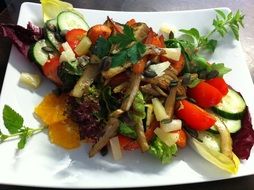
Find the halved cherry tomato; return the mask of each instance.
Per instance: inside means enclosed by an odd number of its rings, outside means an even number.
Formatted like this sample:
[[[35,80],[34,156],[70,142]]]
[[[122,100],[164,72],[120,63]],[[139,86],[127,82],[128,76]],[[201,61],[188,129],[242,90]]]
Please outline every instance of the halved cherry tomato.
[[[213,116],[201,108],[196,105],[192,103],[187,100],[182,100],[178,102],[179,108],[176,110],[176,114],[178,118],[183,120],[189,127],[196,130],[200,130],[200,131],[209,129],[209,128],[215,124],[216,120]]]
[[[204,108],[208,108],[216,105],[220,102],[223,96],[220,91],[216,88],[209,84],[204,81],[201,82],[193,88],[189,88],[187,91],[188,96],[196,101],[196,104]]]
[[[179,60],[177,61],[167,58],[162,55],[160,57],[160,61],[163,62],[168,61],[170,62],[172,67],[176,70],[177,74],[178,74],[184,69],[185,63],[185,58],[183,54],[181,54]]]
[[[179,137],[176,143],[180,148],[184,148],[186,145],[187,141],[187,137],[186,132],[182,129],[179,130],[175,132],[179,134]]]
[[[85,36],[87,32],[85,30],[81,29],[73,29],[67,32],[65,37],[66,39],[66,40],[72,49],[76,49],[75,48],[79,43],[84,36]]]
[[[224,79],[221,77],[215,77],[215,78],[208,80],[206,80],[206,82],[219,90],[222,94],[222,95],[226,95],[228,92],[228,86]]]
[[[122,135],[118,135],[121,148],[124,150],[129,150],[129,151],[138,149],[140,148],[138,143],[137,140],[134,140],[128,137]],[[154,134],[154,130],[158,127],[159,127],[159,122],[155,120],[153,120],[150,125],[147,129],[145,133],[146,138],[148,142],[153,138]]]
[[[60,57],[56,56],[52,58],[45,63],[42,68],[44,75],[48,78],[54,82],[58,85],[61,85],[62,83],[59,77],[58,76],[57,71],[60,64],[59,58]]]
[[[106,39],[110,36],[112,31],[108,26],[102,24],[99,24],[95,25],[88,30],[87,36],[89,37],[93,44],[96,42],[99,37],[102,37]]]

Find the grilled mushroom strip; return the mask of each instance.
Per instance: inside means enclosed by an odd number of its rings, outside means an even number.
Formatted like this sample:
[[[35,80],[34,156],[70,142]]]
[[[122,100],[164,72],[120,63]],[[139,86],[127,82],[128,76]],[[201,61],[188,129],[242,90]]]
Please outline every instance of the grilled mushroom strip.
[[[170,120],[174,119],[173,118],[175,103],[176,100],[177,86],[173,86],[175,87],[170,88],[169,94],[166,100],[165,104],[165,108],[166,112],[169,117]]]
[[[153,96],[160,96],[160,93],[156,90],[153,88],[151,84],[147,84],[140,87],[140,88],[142,92]]]
[[[138,137],[137,140],[140,147],[142,151],[143,152],[144,152],[148,151],[149,147],[148,143],[146,139],[146,137],[144,131],[143,123],[141,119],[140,120],[136,122],[136,124],[135,129]]]
[[[124,111],[128,111],[130,108],[132,104],[136,94],[139,89],[140,84],[141,80],[141,75],[139,74],[134,74],[134,72],[131,76],[130,81],[130,85],[126,93],[126,96],[122,103],[121,108]]]
[[[89,157],[92,157],[100,151],[108,142],[110,138],[114,136],[117,132],[119,125],[119,121],[118,119],[114,117],[110,117],[108,121],[106,126],[105,127],[105,132],[103,136],[99,139],[97,143],[93,145],[89,152]]]
[[[125,71],[130,67],[131,67],[132,64],[129,62],[127,63],[126,63],[122,66],[114,67],[102,72],[102,76],[106,79],[109,79]]]
[[[220,135],[221,145],[220,144],[221,148],[221,152],[225,155],[231,159],[233,159],[232,143],[232,139],[230,135],[230,133],[227,128],[223,122],[223,121],[221,122],[217,122],[215,123],[215,127],[216,127]],[[223,123],[224,124],[219,124],[219,123]],[[218,119],[220,119],[219,117]]]

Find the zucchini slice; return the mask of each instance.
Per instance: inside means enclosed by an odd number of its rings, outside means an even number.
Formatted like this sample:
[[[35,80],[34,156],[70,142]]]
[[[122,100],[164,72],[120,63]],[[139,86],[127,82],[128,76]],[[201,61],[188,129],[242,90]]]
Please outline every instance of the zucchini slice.
[[[241,120],[244,114],[246,108],[246,104],[243,98],[239,93],[234,90],[230,88],[227,94],[222,98],[221,102],[212,108],[213,111],[222,117],[229,119],[236,120]]]

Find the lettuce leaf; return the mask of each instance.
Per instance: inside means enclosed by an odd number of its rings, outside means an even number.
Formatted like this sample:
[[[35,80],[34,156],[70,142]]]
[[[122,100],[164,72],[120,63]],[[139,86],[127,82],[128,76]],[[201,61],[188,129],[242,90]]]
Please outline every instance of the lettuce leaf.
[[[43,29],[29,22],[27,26],[27,28],[25,28],[19,25],[12,24],[8,24],[0,23],[0,37],[6,37],[10,39],[11,41],[24,56],[27,57],[30,46],[40,39],[42,39],[44,35],[43,34]]]
[[[221,169],[233,174],[236,174],[238,171],[239,166],[240,162],[238,158],[235,154],[233,154],[233,158],[231,159],[225,155],[220,152],[208,147],[203,143],[192,137],[190,137],[189,140],[189,142],[193,149],[205,159]]]
[[[120,122],[119,129],[119,133],[125,136],[129,137],[133,139],[137,139],[137,134],[133,127],[132,127],[125,122]]]
[[[140,119],[143,120],[146,116],[145,107],[145,103],[143,95],[140,91],[138,91],[134,99],[132,107],[132,110],[130,111],[130,115],[132,119],[136,122],[140,120]]]
[[[167,164],[171,162],[172,160],[173,155],[175,155],[177,151],[177,145],[175,144],[171,146],[166,145],[165,143],[161,141],[158,137],[155,137],[152,142],[151,141],[150,147],[148,152],[155,156],[156,157],[161,160],[162,164]]]
[[[251,118],[251,116],[247,106],[245,114],[242,120],[242,128],[236,133],[232,135],[233,145],[233,152],[241,159],[248,159],[250,155],[251,148],[253,147],[254,141],[254,131],[252,127]]]

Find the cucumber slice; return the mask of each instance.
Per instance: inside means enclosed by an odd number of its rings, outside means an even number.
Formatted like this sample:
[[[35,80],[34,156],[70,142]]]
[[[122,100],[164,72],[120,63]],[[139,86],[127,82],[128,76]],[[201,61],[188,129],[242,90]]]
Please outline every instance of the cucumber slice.
[[[210,132],[206,131],[204,131],[200,132],[202,131],[198,132],[198,139],[200,139],[203,143],[205,145],[209,148],[214,150],[220,152],[220,135],[218,134],[214,134]]]
[[[46,27],[44,28],[46,28],[45,32],[46,34],[46,38],[51,44],[55,49],[59,51],[61,46],[61,42],[60,42],[56,39],[55,34],[56,31],[54,32],[50,30]],[[57,27],[57,20],[55,19],[50,19],[52,20],[48,20],[45,25],[48,26],[48,25],[52,25],[56,27]]]
[[[246,104],[243,98],[239,93],[232,89],[229,89],[227,95],[222,98],[221,102],[211,109],[214,111],[214,112],[223,117],[228,119],[237,120],[241,120],[244,114],[246,108]]]
[[[233,120],[224,118],[219,116],[215,114],[212,115],[217,119],[215,120],[217,120],[214,126],[212,126],[209,130],[214,133],[218,133],[216,125],[218,126],[219,125],[225,125],[229,131],[231,133],[235,133],[241,129],[241,120]]]
[[[89,28],[88,24],[86,23],[84,19],[77,14],[73,12],[69,11],[62,11],[57,17],[57,24],[60,31],[76,29],[83,29],[87,31]]]
[[[48,61],[49,57],[49,53],[46,52],[41,49],[45,47],[50,47],[48,42],[44,39],[41,40],[37,41],[34,45],[30,47],[29,53],[30,59],[34,62],[39,66],[41,67]]]
[[[31,61],[35,62],[38,66],[42,67],[51,57],[51,56],[55,56],[57,53],[51,45],[46,39],[44,39],[37,41],[35,44],[30,47],[28,55]]]

